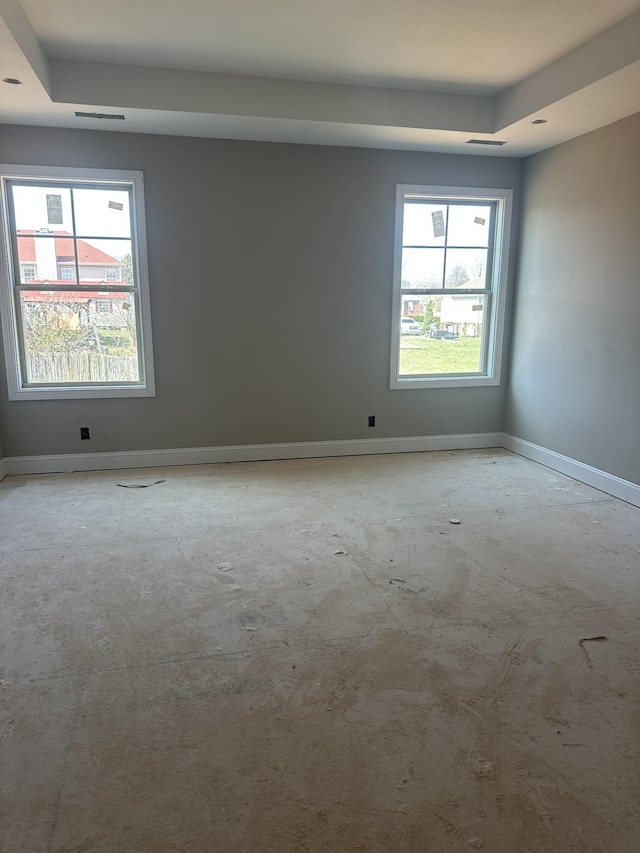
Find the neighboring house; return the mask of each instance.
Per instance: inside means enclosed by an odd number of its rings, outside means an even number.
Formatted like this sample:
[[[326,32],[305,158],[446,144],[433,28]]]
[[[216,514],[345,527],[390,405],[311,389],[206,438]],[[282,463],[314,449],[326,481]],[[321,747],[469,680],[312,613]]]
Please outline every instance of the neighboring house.
[[[412,295],[413,296],[403,297],[402,306],[402,316],[418,316],[424,314],[424,308],[426,301],[425,299]]]
[[[481,297],[477,295],[460,294],[454,295],[449,289],[442,292],[447,295],[436,297],[432,295],[421,297],[416,295],[404,296],[402,300],[402,316],[414,317],[425,315],[427,303],[431,300],[434,313],[441,318],[437,328],[455,333],[461,336],[472,337],[481,337],[484,311]],[[459,289],[478,288],[484,287],[484,279],[475,279],[458,285]]]
[[[455,295],[448,293],[442,297],[440,312],[440,328],[448,330],[462,336],[473,337],[481,336],[484,312],[484,307],[481,296],[477,295],[461,294]],[[481,288],[485,286],[484,279],[474,279],[458,285],[462,289]]]
[[[77,285],[77,274],[80,285],[125,283],[124,266],[122,261],[81,239],[76,239],[77,253],[77,273],[74,252],[74,241],[68,231],[53,231],[44,229],[40,231],[28,230],[17,230],[21,283],[26,284]],[[41,291],[23,291],[23,310],[32,313],[42,310],[45,305],[49,313],[56,311],[60,327],[75,328],[86,326],[96,326],[102,328],[122,328],[127,325],[122,309],[126,302],[127,293],[105,291],[98,288],[81,292],[53,291],[45,293]]]

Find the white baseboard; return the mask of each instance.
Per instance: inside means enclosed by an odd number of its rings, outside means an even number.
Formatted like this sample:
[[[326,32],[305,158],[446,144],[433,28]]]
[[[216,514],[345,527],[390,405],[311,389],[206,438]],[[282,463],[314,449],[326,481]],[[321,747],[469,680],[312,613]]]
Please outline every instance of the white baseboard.
[[[245,461],[259,461],[304,458],[492,448],[504,448],[582,482],[606,493],[640,507],[640,486],[548,449],[508,434],[494,432],[485,433],[308,442],[302,442],[134,451],[11,457],[0,458],[0,479],[12,475],[159,467]]]
[[[636,506],[640,507],[640,486],[628,481],[543,447],[508,434],[503,434],[502,447],[577,480]]]
[[[347,440],[188,448],[156,450],[8,457],[4,461],[7,475],[46,473],[61,473],[79,471],[158,467],[243,461],[256,461],[413,452],[490,448],[502,446],[502,432],[488,433]]]

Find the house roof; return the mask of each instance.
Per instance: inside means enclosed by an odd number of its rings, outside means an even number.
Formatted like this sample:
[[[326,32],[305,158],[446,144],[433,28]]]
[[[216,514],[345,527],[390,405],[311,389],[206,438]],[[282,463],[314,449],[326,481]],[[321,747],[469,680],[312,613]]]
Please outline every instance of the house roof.
[[[106,4],[100,0],[0,0],[0,77],[17,78],[23,85],[1,85],[0,123],[224,138],[525,156],[640,111],[640,0],[402,0],[275,0],[269,4],[261,0],[183,0],[179,4],[139,0]],[[468,140],[506,143],[503,148],[484,147]],[[104,113],[121,117],[115,121],[99,120]]]
[[[118,300],[123,301],[128,298],[128,294],[121,292],[112,292],[102,293],[98,291],[76,291],[72,292],[62,291],[22,291],[24,301],[27,303],[67,303],[86,304],[96,299],[105,300]],[[59,282],[48,282],[51,284],[69,284],[61,281]]]
[[[90,264],[116,266],[121,266],[122,262],[83,240],[77,239],[78,264]],[[16,235],[22,239],[17,240],[19,260],[22,263],[36,263],[35,235],[39,233],[34,230],[19,230]],[[57,263],[74,263],[73,239],[68,231],[54,231],[56,256]]]

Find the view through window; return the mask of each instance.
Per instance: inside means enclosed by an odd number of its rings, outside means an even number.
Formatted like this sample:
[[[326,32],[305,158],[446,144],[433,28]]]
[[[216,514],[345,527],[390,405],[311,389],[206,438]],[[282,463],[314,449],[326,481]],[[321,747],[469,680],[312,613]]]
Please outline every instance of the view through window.
[[[145,386],[147,367],[144,357],[138,254],[140,250],[135,227],[133,185],[128,182],[55,180],[51,178],[5,178],[3,197],[11,257],[12,280],[8,284],[20,389],[138,388]]]
[[[496,304],[503,262],[499,249],[504,243],[504,215],[502,199],[451,195],[439,197],[415,188],[400,188],[396,251],[396,279],[394,283],[396,304],[393,381],[452,379],[492,379],[496,360]]]

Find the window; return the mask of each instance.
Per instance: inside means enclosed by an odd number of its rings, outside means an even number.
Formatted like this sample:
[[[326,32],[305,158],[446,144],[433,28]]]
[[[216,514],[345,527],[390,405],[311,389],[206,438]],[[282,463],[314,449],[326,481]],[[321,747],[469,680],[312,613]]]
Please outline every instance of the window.
[[[512,191],[501,189],[451,188],[407,185],[397,187],[396,231],[393,290],[391,376],[391,388],[458,387],[478,385],[495,385],[499,383],[507,273]],[[420,326],[420,335],[412,328],[411,337],[401,319],[410,313]]]
[[[4,232],[0,253],[0,304],[10,400],[97,397],[152,396],[154,391],[142,173],[19,166],[0,166],[1,195],[0,202]],[[108,329],[93,322],[97,310],[112,313]]]
[[[36,279],[36,269],[35,265],[23,264],[21,266],[21,278],[23,282],[32,281]]]

